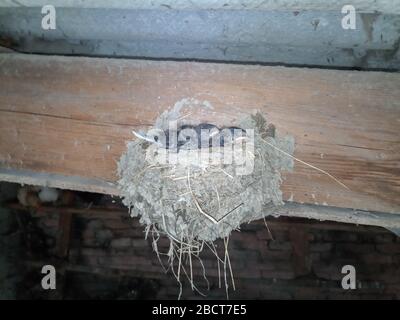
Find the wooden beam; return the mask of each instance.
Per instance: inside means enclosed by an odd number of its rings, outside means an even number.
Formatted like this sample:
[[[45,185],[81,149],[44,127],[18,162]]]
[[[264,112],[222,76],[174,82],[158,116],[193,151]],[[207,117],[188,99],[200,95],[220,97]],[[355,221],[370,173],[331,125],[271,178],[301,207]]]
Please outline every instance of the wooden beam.
[[[113,195],[118,196],[119,194],[117,189],[114,183],[109,182],[98,179],[75,176],[69,176],[58,174],[43,172],[39,172],[22,169],[9,169],[0,167],[0,181],[22,184],[44,186],[54,188],[87,192],[92,192]]]
[[[226,125],[258,108],[276,127],[279,135],[289,134],[295,138],[295,156],[333,174],[350,187],[348,191],[323,174],[297,163],[293,172],[284,172],[282,187],[285,199],[297,202],[393,213],[400,213],[400,75],[393,73],[345,71],[202,63],[43,56],[2,53],[0,58],[0,153],[1,179],[26,183],[46,175],[62,183],[65,177],[71,177],[68,188],[82,190],[82,183],[74,187],[74,179],[82,179],[86,191],[117,193],[114,184],[116,180],[116,163],[125,149],[125,142],[133,138],[131,131],[151,126],[159,114],[185,97],[209,101],[214,107],[211,113],[196,115],[202,120]]]

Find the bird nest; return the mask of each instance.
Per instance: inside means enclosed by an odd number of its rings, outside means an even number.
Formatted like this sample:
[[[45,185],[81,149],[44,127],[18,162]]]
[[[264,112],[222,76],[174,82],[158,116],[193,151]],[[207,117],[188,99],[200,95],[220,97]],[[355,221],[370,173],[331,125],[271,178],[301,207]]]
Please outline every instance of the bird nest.
[[[262,218],[272,213],[276,207],[282,205],[282,193],[280,189],[282,170],[291,170],[294,161],[289,155],[293,153],[294,141],[289,137],[278,138],[273,126],[259,113],[246,117],[234,127],[219,128],[209,124],[188,122],[182,115],[183,110],[209,107],[208,103],[191,99],[178,103],[170,110],[163,113],[152,128],[146,132],[134,132],[138,139],[128,142],[126,151],[121,158],[118,167],[119,179],[119,188],[125,205],[130,208],[131,217],[139,216],[141,224],[146,226],[146,233],[156,234],[152,245],[158,255],[157,240],[160,234],[166,235],[172,242],[168,254],[170,260],[179,259],[179,269],[174,274],[180,274],[182,262],[182,255],[198,255],[205,244],[211,249],[216,239],[222,238],[227,246],[227,240],[232,231],[240,228],[241,224]],[[173,122],[175,129],[170,129]]]

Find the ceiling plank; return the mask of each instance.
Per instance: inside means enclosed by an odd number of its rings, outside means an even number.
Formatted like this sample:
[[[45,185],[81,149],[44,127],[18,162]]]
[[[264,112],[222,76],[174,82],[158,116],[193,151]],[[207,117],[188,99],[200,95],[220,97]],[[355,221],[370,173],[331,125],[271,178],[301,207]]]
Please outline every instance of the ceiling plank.
[[[295,140],[295,156],[332,174],[349,187],[349,191],[319,172],[296,162],[293,172],[284,172],[282,188],[285,200],[297,202],[393,213],[400,213],[400,74],[393,73],[348,71],[186,62],[152,61],[27,55],[3,52],[0,57],[0,163],[3,180],[24,181],[24,172],[65,177],[77,177],[92,185],[91,190],[96,191],[96,181],[101,181],[98,192],[113,193],[105,188],[104,184],[115,190],[117,161],[125,149],[125,142],[133,138],[132,130],[149,127],[162,112],[185,97],[208,101],[214,108],[210,113],[197,115],[201,120],[223,125],[231,124],[245,115],[259,109],[276,128],[279,135],[292,135]],[[33,178],[26,174],[26,182]],[[74,184],[70,182],[69,188],[74,190]],[[76,189],[83,189],[78,183]]]

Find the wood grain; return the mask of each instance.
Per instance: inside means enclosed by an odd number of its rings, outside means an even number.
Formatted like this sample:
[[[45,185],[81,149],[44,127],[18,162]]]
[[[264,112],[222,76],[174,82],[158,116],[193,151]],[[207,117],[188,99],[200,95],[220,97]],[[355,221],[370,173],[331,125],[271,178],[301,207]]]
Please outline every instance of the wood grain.
[[[125,142],[133,138],[131,130],[150,126],[162,112],[184,98],[194,98],[209,101],[214,107],[211,113],[199,115],[203,120],[226,125],[245,115],[259,109],[276,127],[279,135],[292,135],[295,139],[295,156],[329,172],[347,185],[351,191],[345,189],[326,176],[299,163],[295,163],[294,172],[285,172],[282,187],[285,199],[297,202],[393,213],[400,213],[400,75],[392,73],[321,70],[262,66],[201,63],[43,56],[2,53],[0,57],[0,164],[3,169],[20,169],[40,173],[79,177],[88,181],[103,181],[110,184],[116,181],[116,163],[125,149]],[[98,191],[94,182],[87,190]]]

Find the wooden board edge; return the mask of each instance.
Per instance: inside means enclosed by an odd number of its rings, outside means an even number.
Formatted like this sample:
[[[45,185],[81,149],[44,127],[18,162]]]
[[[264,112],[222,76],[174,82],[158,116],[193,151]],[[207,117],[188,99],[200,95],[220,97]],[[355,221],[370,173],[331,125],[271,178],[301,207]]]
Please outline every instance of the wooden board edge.
[[[31,185],[43,186],[62,189],[105,194],[114,195],[118,196],[118,191],[114,183],[95,179],[72,176],[67,176],[59,174],[36,172],[23,169],[19,170],[15,169],[0,168],[0,181]]]
[[[277,217],[282,216],[313,219],[321,221],[332,221],[350,224],[373,226],[378,226],[389,229],[400,229],[400,214],[364,211],[360,210],[317,205],[303,204],[291,202],[285,202],[285,205],[275,211],[273,215]],[[35,172],[27,170],[21,170],[0,168],[0,181],[12,182],[22,184],[44,186],[63,189],[98,193],[119,196],[118,190],[115,184],[110,182],[73,176],[67,176],[59,174],[45,173]]]

